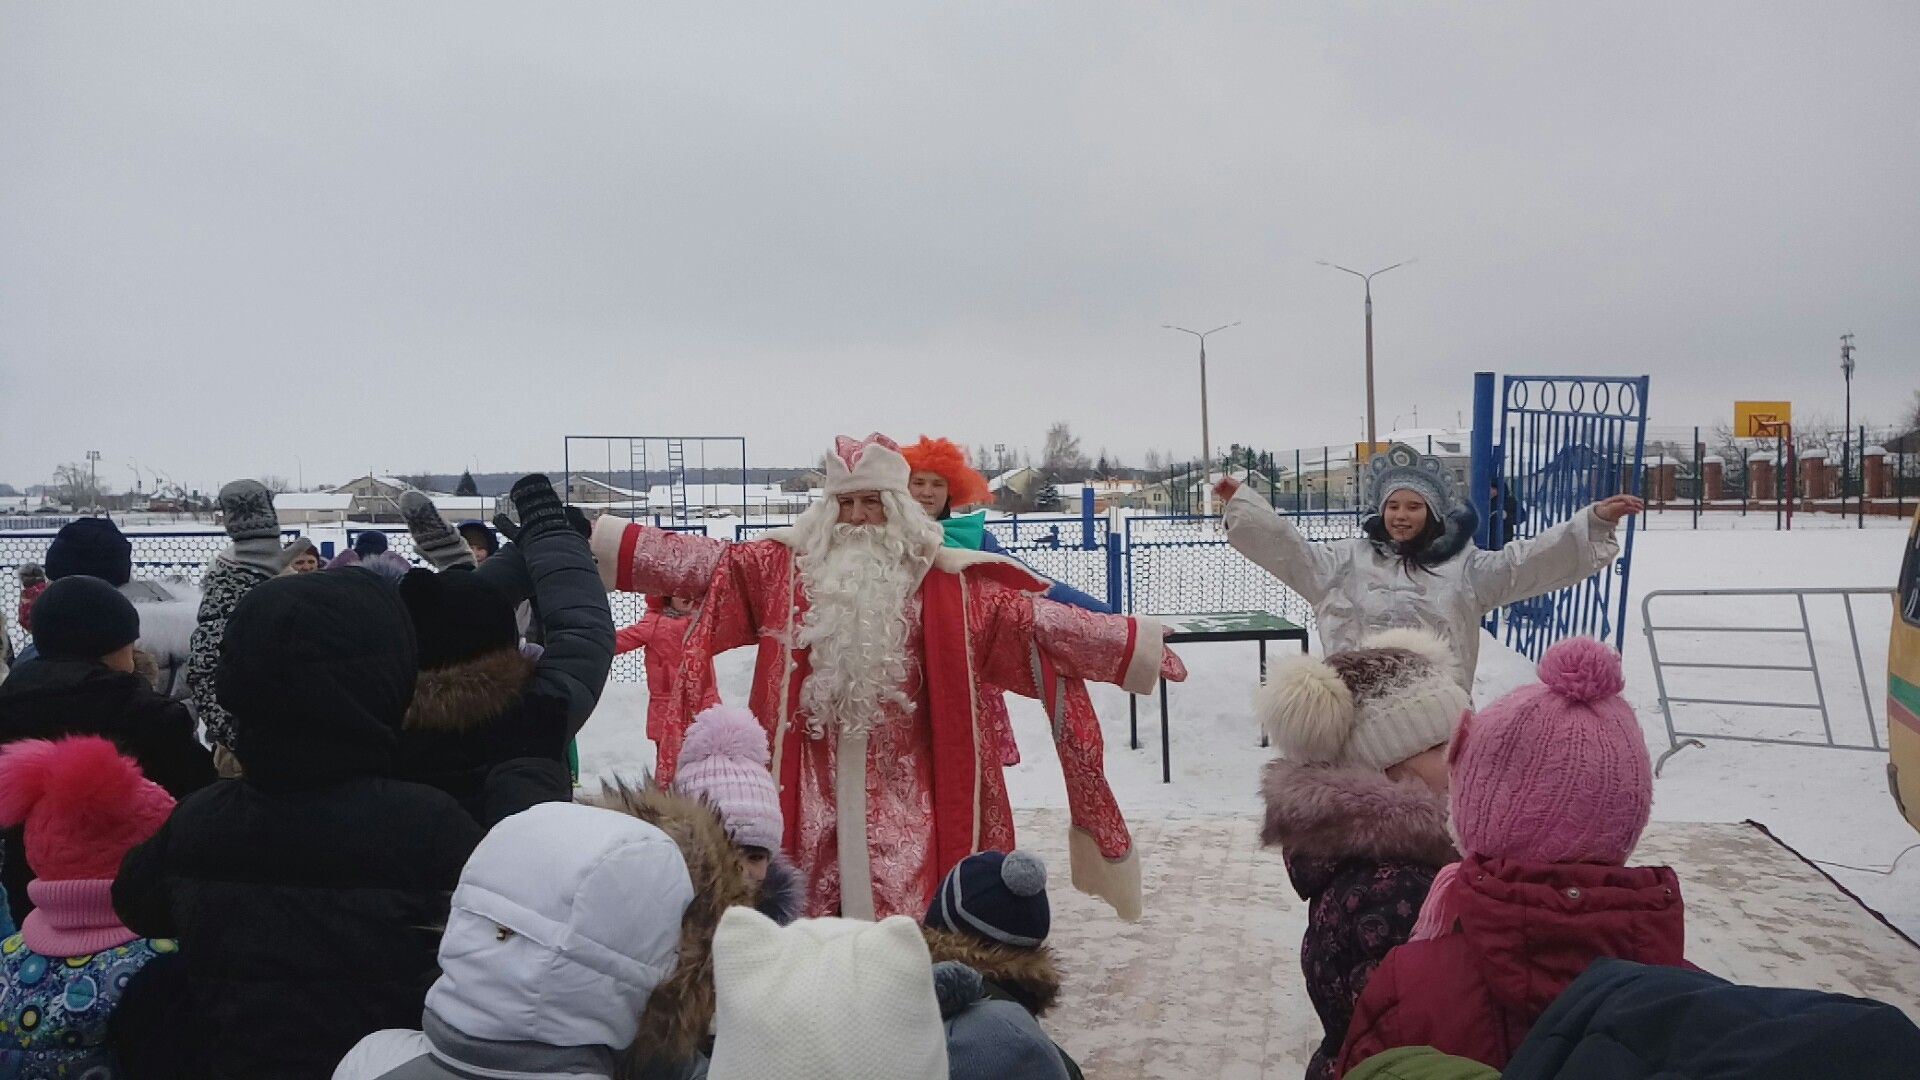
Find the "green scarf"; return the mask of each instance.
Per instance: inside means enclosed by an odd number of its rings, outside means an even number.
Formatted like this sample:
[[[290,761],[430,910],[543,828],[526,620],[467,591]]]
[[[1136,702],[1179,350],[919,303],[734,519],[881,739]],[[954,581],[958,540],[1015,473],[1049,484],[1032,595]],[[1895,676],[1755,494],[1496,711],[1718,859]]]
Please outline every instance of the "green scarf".
[[[970,514],[950,517],[941,523],[945,536],[944,547],[968,550],[980,550],[983,544],[986,510],[981,510]]]

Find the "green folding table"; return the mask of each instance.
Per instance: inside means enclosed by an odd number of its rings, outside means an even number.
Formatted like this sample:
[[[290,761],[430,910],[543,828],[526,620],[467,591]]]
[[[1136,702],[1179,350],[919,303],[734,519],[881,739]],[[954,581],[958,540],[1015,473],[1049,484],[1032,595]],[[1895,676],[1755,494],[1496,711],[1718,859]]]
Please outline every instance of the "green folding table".
[[[1267,664],[1267,642],[1272,641],[1297,641],[1302,653],[1308,652],[1308,633],[1306,628],[1271,613],[1260,611],[1154,615],[1170,632],[1165,639],[1170,646],[1188,643],[1255,641],[1259,645],[1259,675],[1264,682]],[[1169,709],[1168,683],[1162,679],[1160,686],[1160,725],[1163,765],[1163,783],[1171,783]],[[1139,749],[1137,709],[1137,697],[1129,695],[1130,748]],[[1267,746],[1264,733],[1260,745]]]

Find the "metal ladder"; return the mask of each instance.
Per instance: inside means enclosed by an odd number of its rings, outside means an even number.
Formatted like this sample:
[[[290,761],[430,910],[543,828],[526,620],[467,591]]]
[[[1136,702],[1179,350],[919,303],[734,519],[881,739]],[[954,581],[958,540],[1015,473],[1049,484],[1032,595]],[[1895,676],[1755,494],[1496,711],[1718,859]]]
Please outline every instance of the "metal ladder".
[[[644,521],[650,508],[644,502],[644,493],[650,490],[650,482],[646,458],[646,440],[632,438],[629,442],[630,458],[629,463],[628,490],[637,494],[629,494],[630,516],[634,521]]]
[[[666,439],[672,516],[675,524],[686,526],[689,522],[689,514],[683,440],[676,438]]]

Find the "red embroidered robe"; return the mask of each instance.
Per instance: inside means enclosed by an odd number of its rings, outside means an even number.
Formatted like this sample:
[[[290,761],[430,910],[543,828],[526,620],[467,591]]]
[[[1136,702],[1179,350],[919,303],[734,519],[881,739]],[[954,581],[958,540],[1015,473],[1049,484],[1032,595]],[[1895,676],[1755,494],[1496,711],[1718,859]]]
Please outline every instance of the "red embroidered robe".
[[[808,603],[786,536],[735,544],[605,519],[596,526],[592,546],[610,589],[705,597],[688,639],[684,664],[703,666],[721,652],[752,644],[759,649],[749,706],[768,732],[785,821],[785,849],[805,877],[807,914],[875,918],[898,914],[920,917],[943,875],[964,856],[979,850],[1012,850],[1015,838],[998,743],[982,712],[982,683],[1040,699],[1046,707],[1065,776],[1073,827],[1069,840],[1072,883],[1112,904],[1124,919],[1139,916],[1140,870],[1130,835],[1104,775],[1102,736],[1082,679],[1116,682],[1135,694],[1150,693],[1162,673],[1178,680],[1185,674],[1153,619],[1091,613],[1040,598],[1047,583],[1010,560],[979,552],[943,548],[919,589],[921,617],[910,646],[917,662],[905,691],[914,708],[895,711],[865,736],[847,736],[828,724],[825,737],[810,737],[799,691],[809,673],[808,650],[791,647]],[[864,770],[840,770],[837,761],[852,754],[865,758]]]

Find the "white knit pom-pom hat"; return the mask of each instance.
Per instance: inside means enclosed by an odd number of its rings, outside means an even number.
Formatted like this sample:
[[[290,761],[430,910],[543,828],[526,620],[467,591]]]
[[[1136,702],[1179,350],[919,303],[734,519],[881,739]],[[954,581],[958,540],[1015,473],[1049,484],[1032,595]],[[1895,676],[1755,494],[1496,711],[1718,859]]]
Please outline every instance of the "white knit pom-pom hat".
[[[1355,766],[1383,770],[1448,741],[1470,700],[1456,680],[1457,661],[1441,638],[1416,629],[1393,629],[1368,637],[1359,648],[1332,653],[1323,659],[1301,656],[1277,665],[1256,696],[1256,712],[1282,757],[1299,763]]]

